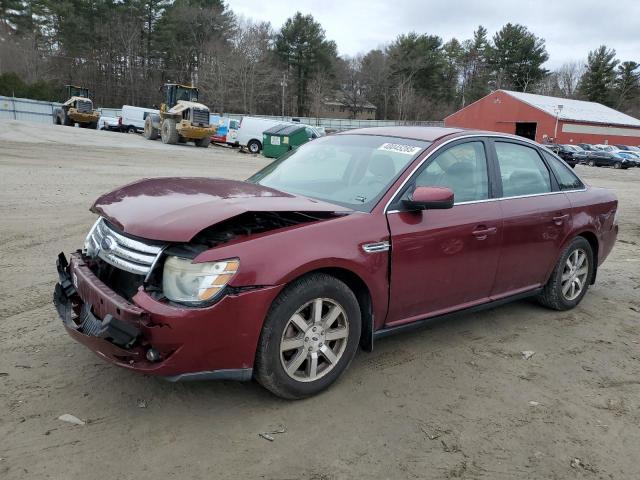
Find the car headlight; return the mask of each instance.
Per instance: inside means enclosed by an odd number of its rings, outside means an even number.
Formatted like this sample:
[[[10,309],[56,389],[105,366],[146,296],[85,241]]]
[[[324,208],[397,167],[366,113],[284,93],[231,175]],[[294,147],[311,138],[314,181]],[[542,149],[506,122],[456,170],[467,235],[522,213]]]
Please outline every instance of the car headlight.
[[[194,263],[189,259],[173,256],[169,256],[165,261],[162,281],[164,294],[168,300],[180,303],[194,305],[212,302],[223,290],[237,272],[240,262],[237,258],[214,262]]]
[[[102,219],[100,216],[93,225],[90,230],[85,239],[83,247],[83,254],[93,258],[97,253],[97,248],[94,242],[93,238],[94,232],[98,227]]]

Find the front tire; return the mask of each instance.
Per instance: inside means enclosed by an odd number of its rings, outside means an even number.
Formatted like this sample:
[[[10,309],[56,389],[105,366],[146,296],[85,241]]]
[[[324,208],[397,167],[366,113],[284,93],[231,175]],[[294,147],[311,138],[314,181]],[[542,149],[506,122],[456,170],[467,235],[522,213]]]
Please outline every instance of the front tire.
[[[164,144],[175,144],[178,142],[179,136],[176,125],[176,121],[170,118],[166,118],[162,123],[161,128],[161,139]]]
[[[329,387],[350,364],[357,350],[360,338],[361,324],[360,308],[353,292],[342,282],[326,274],[316,273],[302,278],[287,286],[274,301],[265,321],[257,350],[254,373],[256,380],[277,396],[288,399],[300,399],[314,395]]]
[[[562,311],[571,309],[578,305],[586,293],[593,277],[594,267],[593,251],[588,241],[582,237],[576,237],[564,249],[559,260],[542,292],[537,299],[543,305],[549,308]]]
[[[613,166],[615,170],[616,169],[621,169],[622,166],[621,162],[615,162]]]
[[[594,160],[590,160],[589,159],[588,164],[590,167],[594,167],[596,166],[596,162]]]

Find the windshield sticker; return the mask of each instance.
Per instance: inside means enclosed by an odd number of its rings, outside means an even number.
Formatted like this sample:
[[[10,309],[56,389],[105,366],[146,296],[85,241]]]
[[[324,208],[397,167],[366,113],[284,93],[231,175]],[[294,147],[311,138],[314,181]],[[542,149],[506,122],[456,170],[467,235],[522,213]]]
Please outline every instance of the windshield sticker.
[[[423,149],[420,147],[410,145],[390,143],[384,143],[377,149],[384,151],[404,154],[413,156]]]

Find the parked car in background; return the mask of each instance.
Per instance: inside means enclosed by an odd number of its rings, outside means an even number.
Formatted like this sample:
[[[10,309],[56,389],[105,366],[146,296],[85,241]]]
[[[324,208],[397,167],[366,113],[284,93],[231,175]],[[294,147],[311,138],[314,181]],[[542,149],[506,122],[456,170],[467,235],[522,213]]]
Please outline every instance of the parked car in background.
[[[640,147],[623,145],[619,144],[616,144],[615,147],[616,147],[620,150],[625,151],[631,151],[640,154]]]
[[[99,130],[118,131],[122,131],[121,117],[114,117],[101,115],[98,121],[97,128]]]
[[[616,151],[618,152],[614,152],[614,155],[621,158],[626,159],[628,162],[630,167],[636,167],[640,166],[640,157],[629,151]]]
[[[593,145],[584,143],[578,143],[577,146],[588,152],[596,151],[599,149],[596,149]]]
[[[263,132],[271,128],[281,124],[304,125],[309,139],[314,139],[323,136],[324,132],[315,127],[310,126],[299,122],[287,122],[280,120],[276,120],[264,118],[246,116],[241,119],[239,124],[236,143],[242,148],[247,148],[252,153],[259,153],[263,147]]]
[[[122,110],[122,131],[128,133],[139,133],[143,131],[146,118],[150,113],[159,114],[159,110],[127,105],[123,105]]]
[[[568,164],[571,168],[575,168],[575,165],[579,163],[579,159],[577,157],[577,150],[574,149],[572,145],[552,144],[545,144],[544,146],[551,151],[557,155]]]
[[[237,144],[242,148],[247,148],[252,153],[260,153],[263,147],[262,142],[263,136],[263,132],[279,124],[286,123],[280,120],[275,120],[264,118],[245,116],[240,120],[237,136]]]
[[[352,130],[314,140],[273,162],[244,182],[212,178],[161,178],[140,180],[99,197],[90,210],[98,216],[81,249],[72,254],[69,262],[62,252],[57,260],[58,278],[53,301],[69,335],[108,361],[132,371],[178,380],[215,379],[256,380],[275,394],[291,400],[311,396],[329,387],[348,367],[360,345],[368,350],[382,337],[458,313],[493,307],[511,300],[534,296],[545,307],[562,311],[578,306],[614,245],[618,233],[616,196],[612,191],[586,185],[562,160],[536,143],[511,135],[443,128],[385,127]],[[93,376],[103,373],[89,364],[82,370]]]
[[[590,166],[596,166],[598,167],[603,166],[612,167],[618,169],[626,169],[635,166],[635,161],[627,159],[617,153],[608,152],[603,150],[595,150],[590,152],[589,152],[586,163]]]

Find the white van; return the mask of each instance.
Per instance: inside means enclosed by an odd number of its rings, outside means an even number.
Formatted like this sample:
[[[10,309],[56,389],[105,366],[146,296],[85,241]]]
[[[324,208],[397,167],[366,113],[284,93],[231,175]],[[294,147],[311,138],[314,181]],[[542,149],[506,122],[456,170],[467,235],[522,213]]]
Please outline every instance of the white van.
[[[276,125],[289,123],[281,120],[276,120],[246,116],[241,118],[237,134],[237,143],[241,148],[245,147],[252,153],[259,153],[262,149],[263,132]]]
[[[241,120],[238,128],[236,144],[242,148],[245,147],[252,153],[259,153],[263,148],[262,144],[263,132],[274,126],[282,124],[302,125],[306,127],[307,136],[310,140],[324,135],[325,133],[314,127],[297,122],[287,122],[287,121],[245,116]]]
[[[238,146],[238,139],[239,121],[234,119],[230,119],[229,122],[228,129],[226,137],[226,143],[231,146]]]
[[[148,114],[151,113],[159,114],[159,110],[145,108],[127,105],[123,105],[121,112],[121,123],[122,131],[128,133],[137,133],[144,130],[144,126],[145,120]]]

